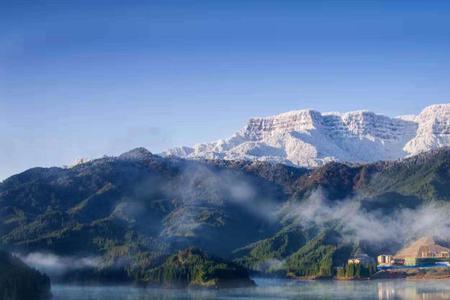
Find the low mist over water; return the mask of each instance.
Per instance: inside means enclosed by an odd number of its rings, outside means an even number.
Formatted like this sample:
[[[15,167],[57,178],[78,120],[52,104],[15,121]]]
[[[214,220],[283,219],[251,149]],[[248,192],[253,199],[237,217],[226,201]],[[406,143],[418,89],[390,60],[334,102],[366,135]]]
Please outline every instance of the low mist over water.
[[[255,279],[257,287],[253,288],[214,290],[209,291],[203,290],[188,290],[145,289],[130,287],[93,287],[59,286],[53,287],[54,300],[76,300],[80,299],[113,300],[120,300],[175,299],[194,299],[198,300],[215,299],[291,299],[314,300],[364,299],[375,300],[408,300],[431,299],[435,300],[450,299],[450,280],[434,281],[407,281],[403,280],[377,281],[298,281],[279,279]]]

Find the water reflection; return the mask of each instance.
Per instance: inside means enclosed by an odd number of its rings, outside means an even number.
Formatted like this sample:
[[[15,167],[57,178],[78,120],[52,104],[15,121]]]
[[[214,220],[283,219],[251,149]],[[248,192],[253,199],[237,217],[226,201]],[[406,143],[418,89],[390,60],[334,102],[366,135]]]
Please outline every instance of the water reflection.
[[[377,282],[378,300],[388,300],[399,299],[412,300],[446,300],[450,299],[450,281],[446,280],[428,281],[411,281],[396,280],[392,281]]]
[[[305,281],[301,282],[288,280],[256,279],[258,287],[254,288],[218,290],[214,291],[147,289],[128,287],[93,287],[59,286],[53,287],[54,300],[140,300],[156,299],[167,300],[181,300],[236,299],[276,299],[329,300],[350,300],[354,299],[385,300],[435,300],[450,299],[450,280],[430,281],[407,281],[403,280],[383,281],[350,281],[346,282],[326,281]]]

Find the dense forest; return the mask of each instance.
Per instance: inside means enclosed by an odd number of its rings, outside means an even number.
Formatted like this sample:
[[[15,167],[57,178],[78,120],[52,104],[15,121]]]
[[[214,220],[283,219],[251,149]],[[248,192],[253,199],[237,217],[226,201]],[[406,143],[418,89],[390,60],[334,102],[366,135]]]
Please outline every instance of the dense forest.
[[[447,204],[450,196],[450,150],[445,148],[398,161],[359,165],[333,162],[315,169],[307,169],[266,162],[207,160],[192,161],[154,155],[141,147],[116,157],[106,157],[90,161],[68,168],[34,168],[11,177],[0,183],[0,247],[24,255],[32,253],[48,253],[65,259],[94,258],[97,263],[67,270],[67,274],[51,274],[52,279],[72,282],[85,281],[168,283],[181,281],[186,286],[199,282],[207,282],[231,274],[248,282],[247,271],[263,275],[317,278],[334,278],[346,265],[346,260],[359,251],[374,256],[381,251],[396,251],[402,246],[401,241],[393,241],[387,246],[360,235],[357,226],[350,226],[367,218],[374,221],[380,213],[387,218],[405,210],[415,211],[428,204]],[[345,213],[328,222],[321,222],[320,214],[314,219],[310,217],[323,212],[323,206],[332,212],[348,207],[354,209],[351,214]],[[187,251],[192,259],[180,264],[180,251]]]
[[[5,300],[41,300],[50,298],[50,279],[45,275],[31,268],[26,265],[16,257],[6,252],[0,250],[0,299]]]

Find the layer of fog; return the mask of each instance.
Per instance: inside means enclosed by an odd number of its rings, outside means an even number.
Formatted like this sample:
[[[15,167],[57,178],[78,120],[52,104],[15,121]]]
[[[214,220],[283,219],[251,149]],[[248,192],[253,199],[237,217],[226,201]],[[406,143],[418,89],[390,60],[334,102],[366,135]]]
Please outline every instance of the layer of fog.
[[[78,257],[60,256],[50,253],[37,252],[33,252],[25,255],[18,255],[25,263],[43,272],[52,276],[58,276],[70,271],[78,270],[88,268],[95,268],[101,265],[101,258],[96,256],[82,257]]]
[[[162,222],[166,222],[166,228],[160,236],[186,236],[202,229],[205,221],[201,220],[201,214],[207,210],[231,204],[239,207],[250,214],[271,222],[291,222],[306,229],[314,227],[325,228],[332,226],[339,229],[345,238],[354,241],[368,241],[374,243],[405,243],[424,236],[432,236],[446,240],[450,240],[450,206],[446,204],[427,204],[414,209],[403,208],[386,215],[378,211],[368,212],[362,208],[359,196],[337,201],[329,201],[319,189],[304,201],[288,201],[280,208],[279,199],[273,199],[271,194],[262,192],[256,181],[236,171],[222,170],[193,164],[180,172],[172,182],[162,184],[159,180],[144,182],[136,192],[136,199],[131,198],[118,204],[113,213],[115,217],[132,222],[142,219],[147,227],[141,233],[148,232],[148,227],[160,229],[161,225],[159,221],[148,215],[149,211],[144,202],[149,199],[148,191],[156,191],[160,198],[168,201],[176,198],[183,204],[174,208]],[[101,258],[95,257],[76,258],[70,257],[61,257],[46,253],[31,253],[21,258],[27,263],[49,274],[59,274],[69,270],[98,266],[101,262]],[[268,260],[266,268],[272,268],[284,262],[276,260]],[[151,222],[156,223],[149,226]]]
[[[344,237],[356,241],[366,241],[376,243],[381,243],[394,242],[403,244],[415,239],[425,236],[431,236],[439,239],[446,240],[450,240],[450,205],[442,203],[425,204],[414,209],[404,208],[393,210],[388,214],[384,213],[379,210],[369,212],[361,207],[361,200],[358,196],[338,201],[329,201],[319,189],[302,202],[293,204],[293,203],[286,204],[282,210],[282,214],[285,219],[305,228],[310,228],[314,226],[321,228],[332,226],[339,228]]]
[[[249,177],[237,171],[218,169],[190,163],[186,168],[181,170],[170,184],[160,185],[160,194],[166,199],[177,199],[184,204],[175,208],[164,220],[166,228],[162,235],[181,236],[187,236],[203,228],[204,222],[201,218],[202,213],[215,208],[231,204],[236,206],[250,214],[270,222],[287,221],[306,228],[316,227],[321,228],[332,226],[338,229],[346,238],[357,241],[367,241],[375,243],[391,242],[404,243],[425,236],[432,236],[445,240],[450,240],[450,205],[444,204],[427,204],[411,209],[405,208],[393,210],[390,214],[384,214],[380,211],[374,211],[368,212],[361,207],[362,196],[358,195],[347,199],[336,201],[329,201],[320,190],[313,192],[310,197],[301,201],[287,201],[280,207],[280,199],[272,199],[273,194],[261,192],[261,187]],[[125,219],[142,218],[141,214],[145,211],[140,203],[127,202],[118,207],[116,211],[118,217]],[[141,186],[140,190],[147,191],[155,186],[156,182],[150,182]]]
[[[163,181],[158,178],[151,178],[139,184],[135,191],[135,196],[117,205],[114,210],[113,215],[118,218],[135,224],[142,232],[146,232],[149,227],[159,228],[161,238],[169,236],[188,237],[201,232],[204,239],[206,233],[202,231],[206,225],[204,216],[216,212],[224,213],[228,207],[237,207],[236,211],[245,212],[249,215],[270,222],[277,222],[279,206],[272,195],[260,192],[264,187],[259,186],[255,179],[238,171],[226,170],[202,165],[195,163],[190,163],[183,167],[170,181]],[[164,219],[157,223],[155,218],[148,217],[152,212],[147,209],[144,203],[150,201],[160,201],[171,206],[169,213]],[[146,220],[144,224],[137,224],[142,218]],[[207,222],[215,222],[210,217]],[[150,226],[148,223],[155,222]]]

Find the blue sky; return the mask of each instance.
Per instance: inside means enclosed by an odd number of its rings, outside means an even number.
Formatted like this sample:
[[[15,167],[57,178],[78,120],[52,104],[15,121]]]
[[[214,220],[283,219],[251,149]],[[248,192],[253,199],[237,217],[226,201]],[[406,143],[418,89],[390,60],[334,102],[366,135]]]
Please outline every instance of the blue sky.
[[[68,164],[81,157],[98,157],[104,154],[115,155],[137,146],[144,146],[155,153],[175,145],[190,145],[229,136],[244,125],[248,117],[269,115],[296,109],[311,108],[323,111],[344,111],[366,109],[389,115],[417,113],[428,104],[450,102],[450,1],[169,1],[19,1],[2,0],[0,8],[0,179],[30,167]]]

